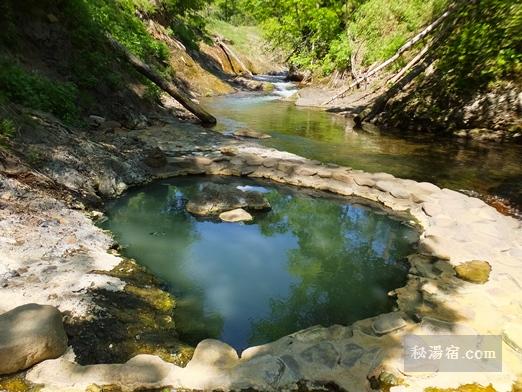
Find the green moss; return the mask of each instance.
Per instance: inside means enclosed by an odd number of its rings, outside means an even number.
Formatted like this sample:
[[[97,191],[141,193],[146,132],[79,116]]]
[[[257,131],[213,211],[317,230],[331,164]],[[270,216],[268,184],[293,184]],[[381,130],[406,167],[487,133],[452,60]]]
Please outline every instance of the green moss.
[[[191,359],[194,348],[179,340],[175,322],[175,300],[171,294],[161,288],[161,282],[132,260],[124,260],[111,271],[98,273],[119,278],[127,283],[124,290],[115,292],[104,290],[96,290],[92,292],[95,303],[104,311],[87,320],[67,319],[66,328],[80,364],[105,363],[122,363],[139,354],[154,354],[166,361],[183,366]]]
[[[151,306],[159,311],[164,312],[168,312],[173,310],[175,306],[175,301],[173,297],[169,294],[161,289],[155,288],[143,288],[130,285],[125,286],[125,291],[137,297],[142,299]]]
[[[478,384],[474,383],[472,384],[468,384],[462,385],[457,388],[443,388],[431,387],[425,388],[424,392],[496,392],[496,391],[491,384],[485,387]]]
[[[30,383],[22,377],[18,376],[12,376],[14,377],[8,376],[10,377],[2,378],[0,376],[0,391],[13,392],[37,392],[41,390],[41,387]]]

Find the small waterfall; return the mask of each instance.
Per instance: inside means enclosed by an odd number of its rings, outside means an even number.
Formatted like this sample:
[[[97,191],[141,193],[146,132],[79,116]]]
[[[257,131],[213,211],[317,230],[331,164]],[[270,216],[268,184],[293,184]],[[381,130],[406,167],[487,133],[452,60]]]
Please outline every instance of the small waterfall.
[[[271,83],[274,87],[273,95],[279,96],[280,97],[285,98],[289,97],[298,91],[296,84],[292,82],[285,81],[286,75],[257,75],[253,77],[255,81],[256,80]]]

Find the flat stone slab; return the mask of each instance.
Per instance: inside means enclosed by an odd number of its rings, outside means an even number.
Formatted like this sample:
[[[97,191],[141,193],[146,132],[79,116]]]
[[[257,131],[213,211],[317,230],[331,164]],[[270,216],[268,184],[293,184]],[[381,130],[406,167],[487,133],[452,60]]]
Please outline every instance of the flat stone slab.
[[[397,312],[393,312],[391,313],[383,314],[376,317],[372,324],[372,328],[375,333],[381,335],[385,334],[401,329],[407,325],[407,323],[404,319],[401,313]]]
[[[224,212],[219,215],[219,217],[222,221],[227,222],[233,222],[231,223],[237,222],[252,221],[253,219],[252,215],[248,213],[248,212],[241,208],[240,208]]]
[[[64,330],[61,313],[54,307],[46,305],[26,304],[0,315],[0,374],[9,374],[22,370],[47,359],[57,358],[63,354],[67,347],[67,337]]]

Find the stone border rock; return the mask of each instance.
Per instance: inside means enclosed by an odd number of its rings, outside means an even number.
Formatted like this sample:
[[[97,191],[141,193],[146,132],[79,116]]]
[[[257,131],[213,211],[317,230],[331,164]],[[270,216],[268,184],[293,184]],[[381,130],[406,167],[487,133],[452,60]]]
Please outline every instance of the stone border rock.
[[[429,386],[452,387],[467,383],[492,384],[499,391],[507,391],[522,372],[520,338],[512,335],[522,323],[522,230],[520,221],[500,214],[480,200],[431,184],[396,178],[386,173],[368,173],[334,165],[326,165],[287,153],[252,145],[235,145],[201,153],[169,157],[164,169],[156,169],[155,176],[161,178],[196,174],[245,176],[326,191],[345,196],[357,196],[380,203],[394,211],[409,213],[423,229],[419,242],[419,253],[410,257],[411,268],[407,284],[389,294],[397,296],[398,311],[359,321],[350,326],[311,327],[267,344],[246,349],[239,355],[229,346],[216,340],[205,340],[198,345],[193,358],[184,369],[153,356],[139,355],[125,364],[80,366],[64,358],[42,362],[26,374],[29,381],[44,385],[48,391],[73,390],[83,391],[90,385],[118,384],[125,390],[165,387],[205,390],[216,389],[225,390],[251,388],[262,390],[296,389],[299,383],[330,385],[350,391],[364,391],[373,388],[392,387],[392,391],[420,391]],[[408,373],[404,371],[402,337],[411,334],[494,334],[503,336],[503,371],[499,373]],[[473,260],[487,261],[491,267],[488,280],[482,285],[457,278],[454,267]]]

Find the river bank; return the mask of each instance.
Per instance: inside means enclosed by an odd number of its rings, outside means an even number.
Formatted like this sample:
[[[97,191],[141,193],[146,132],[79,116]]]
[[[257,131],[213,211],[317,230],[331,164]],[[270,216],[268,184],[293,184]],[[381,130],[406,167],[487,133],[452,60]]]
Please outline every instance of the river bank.
[[[518,84],[508,83],[493,90],[476,94],[466,101],[461,102],[459,106],[445,112],[429,111],[425,110],[421,112],[421,104],[408,101],[403,95],[389,101],[370,121],[386,130],[407,132],[421,132],[443,137],[452,136],[458,139],[471,140],[481,142],[495,142],[522,143],[522,134],[520,130],[520,118],[522,111],[522,93]],[[381,82],[377,81],[375,85],[368,85],[359,89],[355,89],[330,102],[331,98],[337,95],[339,90],[322,84],[305,87],[301,89],[295,98],[295,105],[306,107],[313,107],[332,112],[352,118],[357,118],[366,108],[371,108],[379,97],[386,95],[386,86],[380,86]],[[408,104],[408,108],[403,107]]]
[[[55,305],[71,319],[80,320],[104,317],[95,298],[100,291],[129,294],[129,283],[117,276],[93,272],[113,270],[124,261],[117,253],[111,236],[97,228],[88,216],[100,216],[84,206],[103,203],[103,198],[116,196],[129,187],[172,176],[198,174],[250,176],[362,198],[396,211],[407,211],[423,228],[418,255],[410,257],[411,273],[407,286],[395,290],[399,311],[358,322],[351,326],[316,327],[291,335],[271,344],[245,350],[240,359],[230,347],[214,341],[202,341],[186,368],[164,362],[156,356],[139,356],[124,365],[100,365],[84,367],[73,363],[71,355],[39,364],[26,375],[31,382],[45,385],[46,390],[85,390],[91,385],[117,385],[124,390],[170,386],[176,388],[201,389],[232,389],[251,388],[276,390],[298,386],[366,390],[370,385],[382,387],[402,384],[393,390],[419,390],[426,386],[446,387],[475,382],[494,385],[498,391],[508,390],[522,370],[516,351],[520,349],[517,335],[519,300],[517,280],[521,273],[518,263],[522,249],[520,221],[502,215],[479,200],[429,184],[399,179],[384,173],[373,174],[312,161],[237,138],[223,136],[187,123],[176,122],[140,130],[102,134],[97,141],[45,117],[41,140],[30,148],[39,160],[37,173],[12,156],[3,158],[1,197],[2,230],[1,253],[3,267],[0,300],[3,312],[23,303],[34,302]],[[427,377],[405,374],[402,366],[401,337],[405,334],[436,331],[503,334],[504,371],[490,375],[474,373],[436,374]],[[492,269],[485,285],[466,282],[456,277],[454,267],[472,260],[486,260]]]

